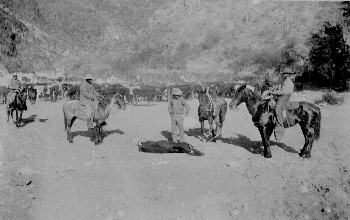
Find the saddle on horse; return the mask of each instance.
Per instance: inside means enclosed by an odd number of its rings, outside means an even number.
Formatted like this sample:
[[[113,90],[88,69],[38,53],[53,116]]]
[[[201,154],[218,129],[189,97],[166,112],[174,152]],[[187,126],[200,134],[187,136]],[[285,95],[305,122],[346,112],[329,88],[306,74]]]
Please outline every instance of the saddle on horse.
[[[300,105],[299,102],[293,102],[295,101],[289,102],[283,106],[282,107],[282,117],[280,116],[279,118],[277,111],[277,98],[272,96],[267,99],[265,99],[268,103],[268,107],[274,111],[275,117],[277,122],[283,127],[287,128],[295,124],[297,118],[294,111],[298,109]]]

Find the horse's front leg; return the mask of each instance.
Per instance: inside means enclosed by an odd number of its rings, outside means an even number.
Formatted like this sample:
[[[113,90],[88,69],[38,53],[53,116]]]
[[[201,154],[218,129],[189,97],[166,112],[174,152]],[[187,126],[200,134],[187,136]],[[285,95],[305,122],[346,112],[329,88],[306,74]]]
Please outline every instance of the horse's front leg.
[[[10,113],[11,111],[9,108],[7,111],[7,122],[9,122]]]
[[[19,111],[15,110],[15,124],[18,120],[18,112]]]
[[[270,149],[270,141],[268,137],[268,134],[272,135],[270,134],[270,130],[267,127],[259,126],[259,129],[258,127],[261,137],[262,137],[262,141],[264,146],[264,157],[267,158],[271,158],[272,156]]]
[[[204,120],[202,120],[200,121],[201,127],[201,134],[200,141],[203,141],[204,139]]]
[[[19,121],[18,111],[16,109],[16,123],[15,121],[16,127],[19,127],[19,125],[20,121],[19,123],[20,119]]]
[[[100,125],[95,126],[97,127],[96,139],[95,140],[95,145],[102,143],[102,131],[101,127],[103,126]]]
[[[216,133],[214,129],[214,120],[212,119],[209,120],[210,128],[210,132],[212,136],[211,139],[212,142],[216,142],[215,137],[216,139]]]
[[[21,127],[22,119],[23,111],[21,111],[19,112],[18,123],[17,121],[19,127],[20,125]]]

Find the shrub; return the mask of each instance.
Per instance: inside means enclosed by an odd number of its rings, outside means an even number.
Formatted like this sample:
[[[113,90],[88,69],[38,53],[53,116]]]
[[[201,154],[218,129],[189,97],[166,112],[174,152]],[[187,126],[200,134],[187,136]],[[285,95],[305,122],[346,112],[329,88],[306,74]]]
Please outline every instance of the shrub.
[[[310,39],[308,41],[308,45],[310,46],[309,59],[309,71],[306,72],[305,80],[309,81],[315,85],[321,87],[325,87],[343,91],[347,89],[346,81],[350,78],[350,75],[348,70],[350,66],[350,47],[345,42],[342,26],[338,24],[333,26],[329,23],[325,23],[322,29],[316,33],[311,35]]]
[[[315,104],[320,105],[328,104],[333,105],[338,105],[342,104],[344,100],[344,96],[340,94],[333,91],[329,91],[329,92],[324,93],[321,98],[316,100],[315,103]]]

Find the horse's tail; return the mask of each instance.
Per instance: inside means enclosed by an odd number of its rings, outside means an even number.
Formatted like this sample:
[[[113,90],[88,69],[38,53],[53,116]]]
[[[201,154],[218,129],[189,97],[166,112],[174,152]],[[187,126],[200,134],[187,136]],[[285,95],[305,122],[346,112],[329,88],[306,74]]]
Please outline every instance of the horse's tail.
[[[314,133],[315,131],[314,136],[315,140],[318,140],[320,138],[321,128],[321,112],[319,108],[317,112],[315,112],[314,118],[315,116],[314,121]]]
[[[64,123],[65,131],[66,131],[68,126],[67,123],[67,119],[65,111],[65,105],[63,105],[63,109]]]

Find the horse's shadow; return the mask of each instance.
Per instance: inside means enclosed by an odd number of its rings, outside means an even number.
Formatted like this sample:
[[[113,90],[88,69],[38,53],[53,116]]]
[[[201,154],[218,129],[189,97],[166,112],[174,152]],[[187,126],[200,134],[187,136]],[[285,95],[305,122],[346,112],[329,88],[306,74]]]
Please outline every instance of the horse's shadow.
[[[235,138],[226,138],[220,137],[216,139],[219,140],[220,140],[225,143],[235,145],[241,147],[250,152],[254,154],[259,154],[263,155],[263,146],[262,141],[253,141],[249,138],[246,136],[239,134],[236,135],[239,137]],[[270,141],[271,145],[276,145],[286,151],[292,153],[298,153],[298,151],[291,147],[283,143],[279,143],[274,141]]]
[[[37,117],[37,115],[32,115],[26,118],[22,118],[21,121],[21,126],[23,127],[27,125],[28,124],[35,122],[35,121]]]
[[[38,120],[37,115],[32,115],[26,118],[22,118],[21,121],[21,127],[23,127],[27,125],[36,121],[43,122],[45,122],[49,119],[39,119]]]
[[[95,142],[96,138],[96,130],[92,130],[94,131],[75,131],[71,132],[72,138],[73,139],[78,136],[87,137],[91,138],[90,139],[90,141]],[[116,133],[119,134],[125,134],[122,130],[118,129],[113,130],[105,131],[102,138],[104,138],[111,135]]]

